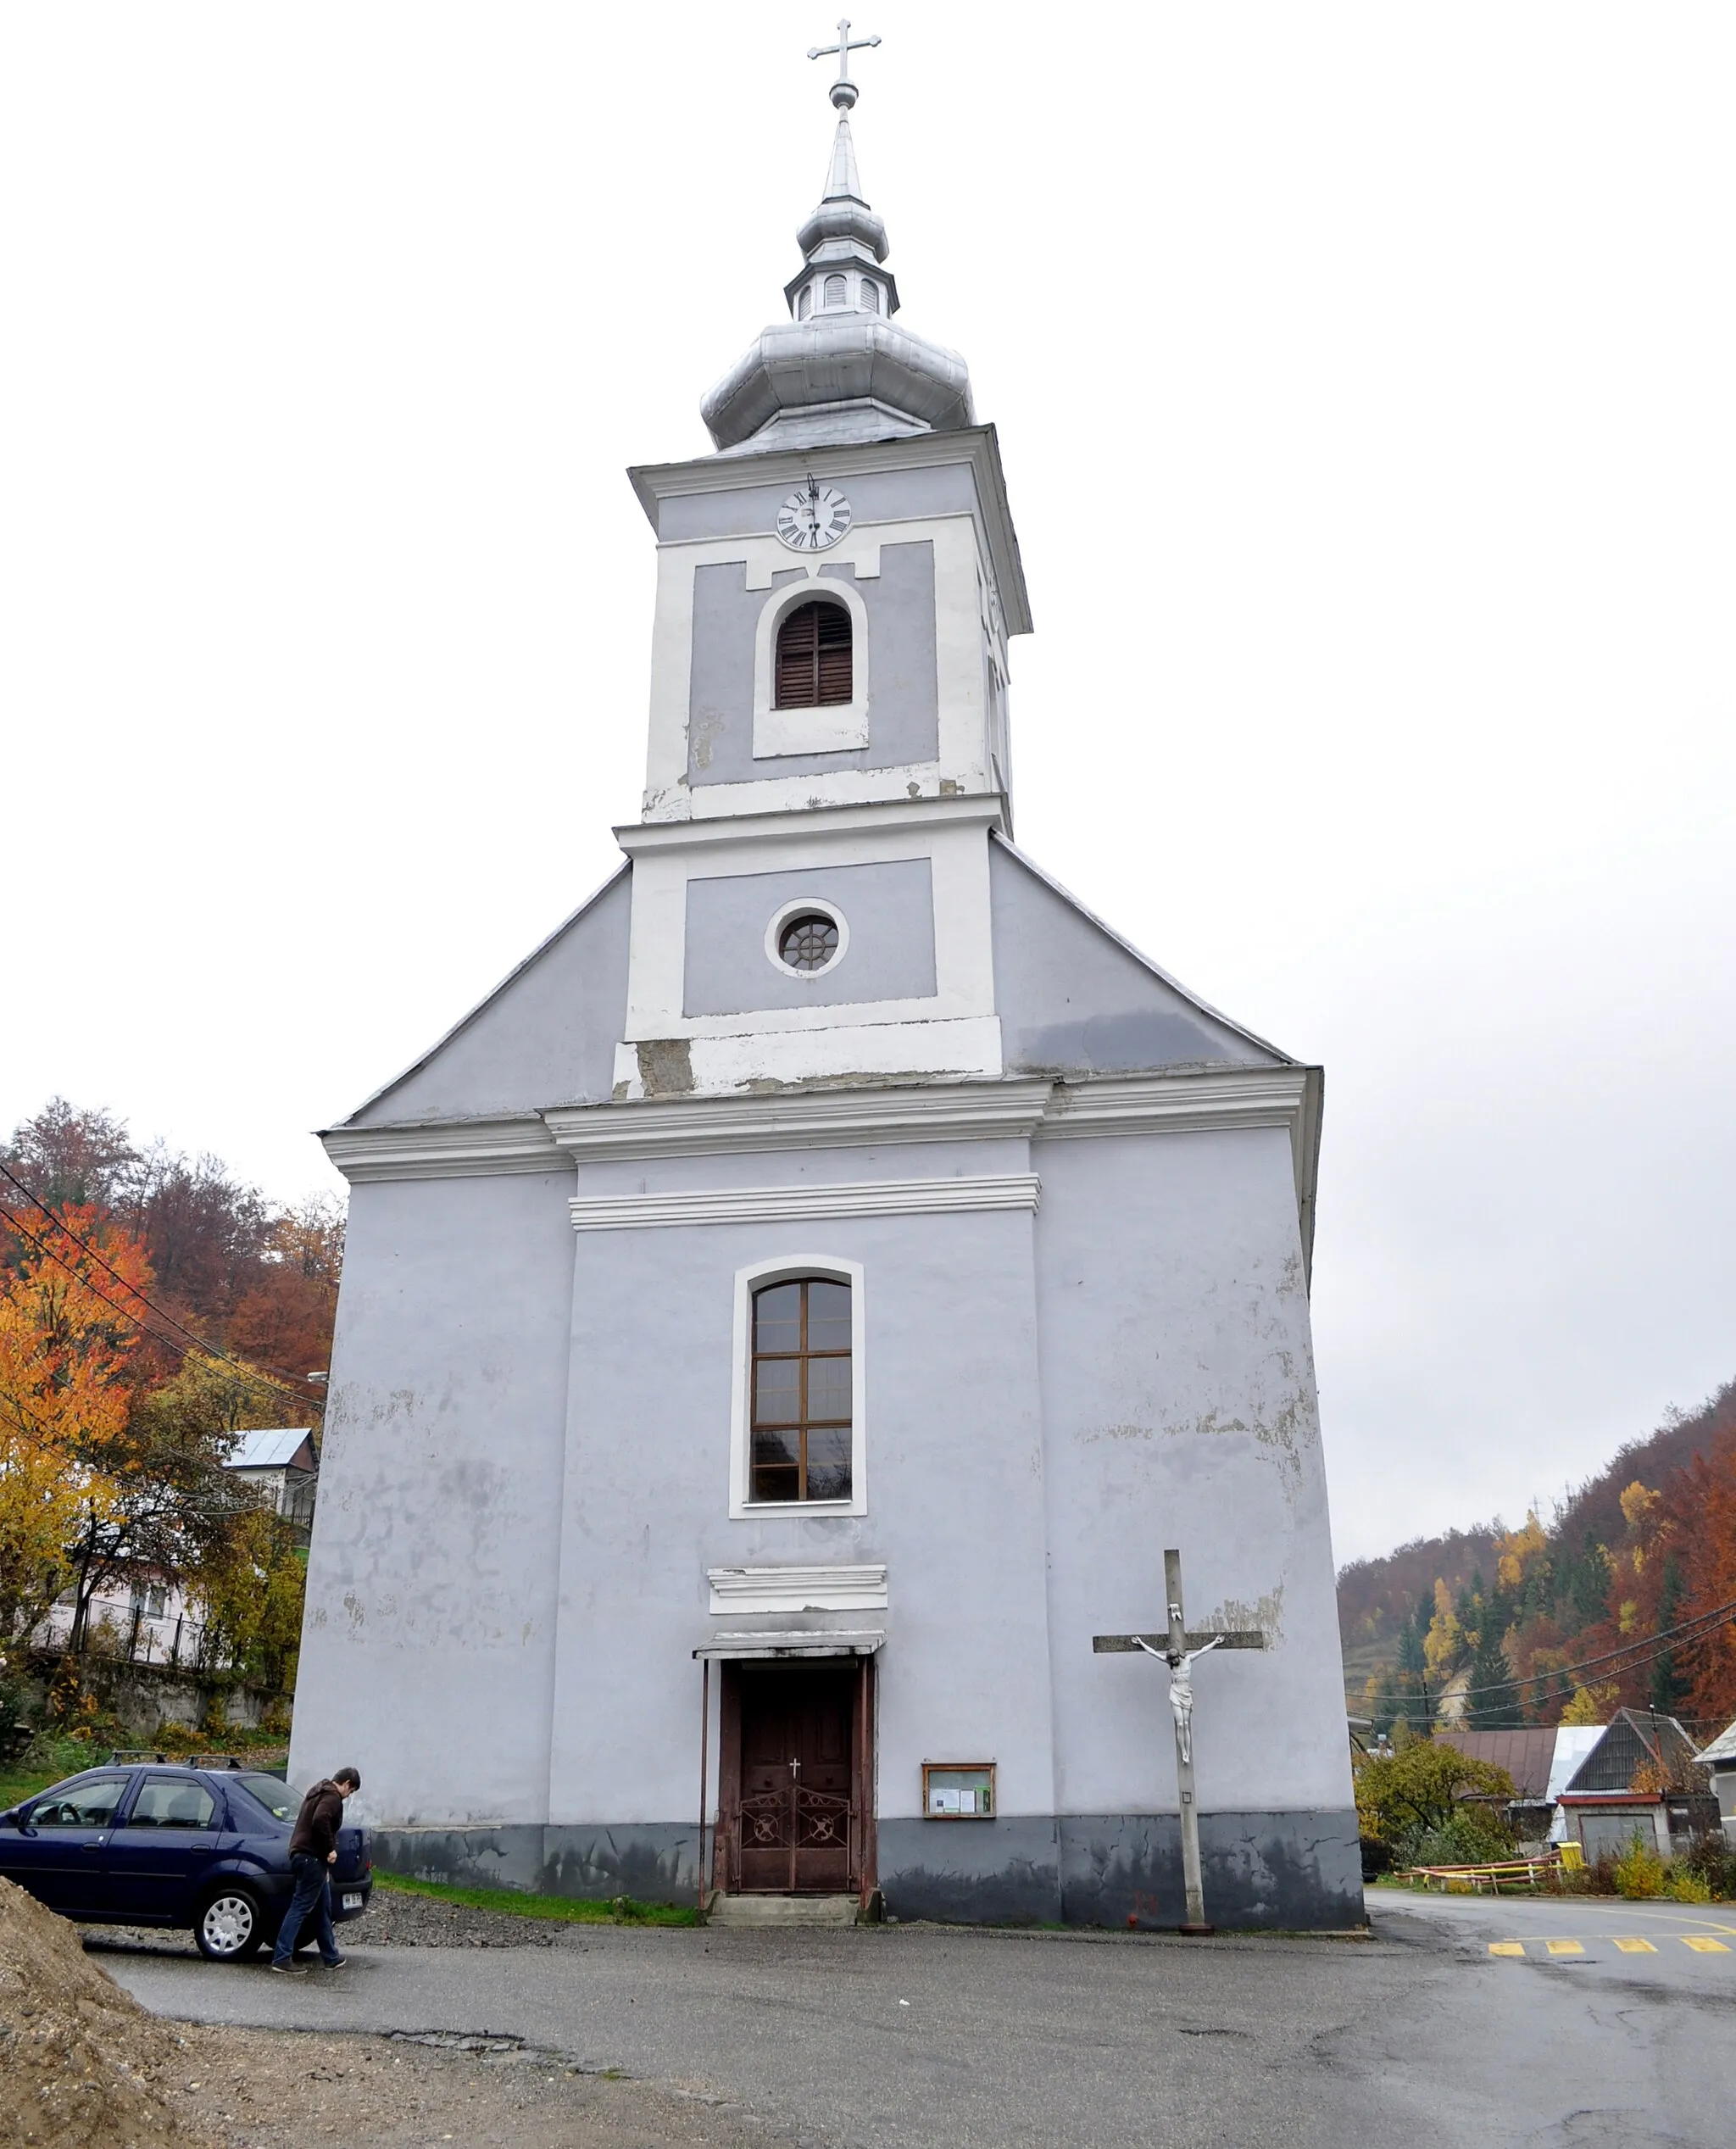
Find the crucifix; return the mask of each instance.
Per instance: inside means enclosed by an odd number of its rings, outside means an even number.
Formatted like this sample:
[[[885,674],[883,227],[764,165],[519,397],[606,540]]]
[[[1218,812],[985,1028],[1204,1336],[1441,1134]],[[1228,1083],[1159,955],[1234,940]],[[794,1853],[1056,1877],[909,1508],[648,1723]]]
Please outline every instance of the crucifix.
[[[1194,1766],[1191,1667],[1197,1658],[1215,1649],[1265,1649],[1267,1636],[1260,1629],[1234,1629],[1218,1632],[1188,1632],[1184,1625],[1180,1550],[1166,1548],[1164,1556],[1168,1630],[1161,1634],[1100,1634],[1092,1639],[1094,1653],[1143,1652],[1162,1659],[1171,1669],[1170,1701],[1174,1726],[1182,1846],[1186,1918],[1179,1930],[1185,1934],[1209,1934],[1213,1929],[1205,1922]]]
[[[850,20],[845,17],[837,23],[838,41],[834,46],[810,48],[808,54],[810,60],[837,53],[839,60],[838,75],[830,92],[831,100],[837,109],[847,111],[857,100],[857,89],[849,75],[849,56],[851,51],[876,47],[882,41],[878,35],[852,41],[849,36]]]

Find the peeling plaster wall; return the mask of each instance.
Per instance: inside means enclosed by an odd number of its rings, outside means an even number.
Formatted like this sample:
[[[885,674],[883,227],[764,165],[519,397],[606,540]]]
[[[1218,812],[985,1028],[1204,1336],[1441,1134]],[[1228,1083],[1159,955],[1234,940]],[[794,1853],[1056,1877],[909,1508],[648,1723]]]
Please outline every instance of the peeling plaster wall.
[[[887,1614],[843,1615],[842,1627],[884,1626],[889,1640],[880,1665],[879,1807],[888,1816],[921,1811],[921,1763],[961,1748],[997,1756],[1004,1808],[1043,1814],[1054,1801],[1030,1214],[1003,1211],[580,1234],[574,1317],[570,1460],[562,1520],[560,1635],[550,1818],[564,1823],[676,1823],[697,1801],[699,1673],[690,1652],[720,1626],[775,1626],[766,1615],[721,1622],[708,1613],[707,1567],[786,1562],[888,1563],[891,1601]],[[865,1272],[866,1515],[818,1517],[787,1511],[732,1522],[727,1516],[734,1272],[747,1263],[807,1256],[861,1261]],[[928,1149],[878,1152],[897,1176],[927,1175],[944,1162]],[[743,1178],[758,1178],[771,1159],[734,1160]],[[645,1344],[647,1309],[654,1309],[654,1348]]]
[[[864,602],[868,619],[870,703],[866,748],[755,760],[753,752],[754,640],[758,621],[772,595],[745,587],[746,566],[737,563],[700,565],[694,573],[687,773],[693,788],[773,777],[817,775],[836,770],[889,768],[936,761],[940,752],[934,548],[926,543],[885,544],[878,576],[857,578],[853,566],[821,565],[819,579],[848,580]],[[773,593],[807,576],[798,568],[772,576]]]
[[[555,1104],[604,1100],[612,1091],[615,1044],[623,1033],[626,1005],[631,872],[624,870],[425,1059],[353,1116],[348,1125],[368,1126],[537,1111]]]
[[[1279,1128],[1040,1142],[1033,1148],[1044,1186],[1038,1250],[1060,1811],[1088,1814],[1174,1810],[1176,1796],[1166,1673],[1148,1656],[1092,1654],[1093,1633],[1153,1630],[1164,1623],[1163,1548],[1181,1547],[1189,1625],[1260,1624],[1277,1645],[1207,1658],[1194,1674],[1197,1779],[1202,1810],[1345,1809],[1351,1802],[1328,1516],[1288,1138]]]
[[[1151,1071],[1171,1066],[1216,1062],[1277,1065],[1279,1058],[1212,1017],[1141,963],[1110,934],[1060,894],[1002,843],[990,843],[995,994],[1007,1072],[1052,1072],[1070,1077]]]
[[[353,1194],[300,1663],[291,1776],[303,1782],[353,1759],[365,1779],[360,1817],[409,1822],[544,1821],[574,1237],[566,1205],[569,1172],[359,1185]]]

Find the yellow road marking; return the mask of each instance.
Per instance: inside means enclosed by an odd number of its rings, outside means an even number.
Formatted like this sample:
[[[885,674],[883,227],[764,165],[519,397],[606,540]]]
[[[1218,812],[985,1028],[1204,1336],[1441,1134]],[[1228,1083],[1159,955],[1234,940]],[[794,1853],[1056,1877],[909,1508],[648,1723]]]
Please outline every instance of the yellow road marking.
[[[1575,1940],[1559,1940],[1552,1939],[1546,1941],[1547,1951],[1552,1956],[1575,1956],[1583,1954],[1584,1951],[1581,1942]]]
[[[1651,1941],[1639,1937],[1624,1937],[1617,1936],[1614,1943],[1621,1951],[1628,1953],[1645,1952],[1655,1953],[1658,1950]]]
[[[1683,1935],[1683,1944],[1698,1952],[1731,1952],[1725,1942],[1707,1936],[1692,1935]]]
[[[1522,1957],[1524,1953],[1523,1943],[1518,1940],[1489,1944],[1489,1951],[1492,1955],[1504,1957]]]

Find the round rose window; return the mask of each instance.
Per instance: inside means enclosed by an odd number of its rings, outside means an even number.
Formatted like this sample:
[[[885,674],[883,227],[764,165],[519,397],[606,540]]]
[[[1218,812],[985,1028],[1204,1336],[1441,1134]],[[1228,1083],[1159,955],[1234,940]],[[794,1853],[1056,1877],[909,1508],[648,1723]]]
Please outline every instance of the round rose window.
[[[808,912],[793,917],[782,927],[777,944],[780,958],[789,969],[808,973],[822,971],[837,957],[840,936],[836,921],[822,913]]]

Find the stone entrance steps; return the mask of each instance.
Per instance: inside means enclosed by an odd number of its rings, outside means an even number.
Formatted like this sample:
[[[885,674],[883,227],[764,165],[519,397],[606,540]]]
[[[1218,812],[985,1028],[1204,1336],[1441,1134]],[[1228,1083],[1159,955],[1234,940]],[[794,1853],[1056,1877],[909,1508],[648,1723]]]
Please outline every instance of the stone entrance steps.
[[[714,1890],[707,1901],[707,1924],[718,1926],[771,1928],[853,1926],[860,1921],[860,1903],[857,1895],[726,1894]]]

